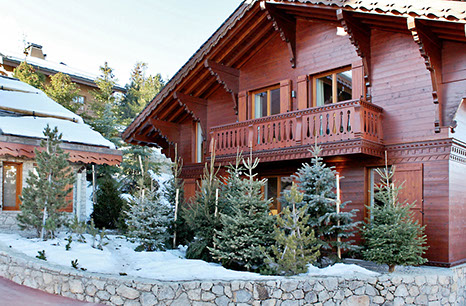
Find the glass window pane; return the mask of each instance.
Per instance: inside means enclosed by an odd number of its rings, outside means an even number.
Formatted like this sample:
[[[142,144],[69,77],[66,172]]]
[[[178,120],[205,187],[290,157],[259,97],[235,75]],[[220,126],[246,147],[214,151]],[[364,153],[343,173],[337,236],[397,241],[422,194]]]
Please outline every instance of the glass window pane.
[[[254,112],[255,118],[259,118],[267,115],[267,92],[263,92],[255,94],[254,103],[255,107],[254,108]]]
[[[267,182],[265,190],[265,198],[268,199],[272,198],[272,202],[270,206],[270,207],[272,214],[276,214],[279,212],[278,209],[277,188],[278,190],[278,181],[277,177],[268,177]]]
[[[281,188],[280,192],[283,193],[285,191],[291,190],[293,179],[291,176],[285,176],[280,178],[281,182]]]
[[[319,106],[327,105],[332,103],[332,75],[329,75],[316,79],[316,105]]]
[[[18,168],[16,165],[12,165],[4,164],[3,169],[3,207],[16,207],[17,189]]]
[[[271,104],[271,115],[278,114],[280,113],[280,88],[278,88],[270,91],[271,98],[270,96]]]
[[[352,71],[350,70],[346,70],[348,71],[344,71],[337,74],[337,102],[351,100],[352,98]]]
[[[198,163],[202,162],[203,144],[202,130],[200,122],[197,122],[197,126],[196,131],[197,132],[196,137],[196,155],[197,159],[196,162]]]

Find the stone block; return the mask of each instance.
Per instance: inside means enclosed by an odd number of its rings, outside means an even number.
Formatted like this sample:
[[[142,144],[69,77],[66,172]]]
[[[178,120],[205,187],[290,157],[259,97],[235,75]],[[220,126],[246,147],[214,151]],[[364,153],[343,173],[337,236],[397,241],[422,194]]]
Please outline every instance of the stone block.
[[[85,290],[86,294],[92,297],[96,294],[97,290],[97,289],[94,285],[90,284],[92,285],[88,285]]]
[[[351,296],[347,298],[341,303],[341,306],[369,306],[370,304],[370,300],[368,296]]]
[[[159,300],[171,300],[175,297],[175,293],[172,287],[168,286],[162,286],[158,288],[158,292],[157,297]]]
[[[211,290],[212,292],[213,293],[218,296],[223,294],[224,292],[223,286],[219,285],[214,285],[216,286],[213,286]]]
[[[101,300],[109,300],[109,299],[111,295],[106,291],[98,291],[96,294],[97,297]]]
[[[419,275],[415,277],[415,281],[416,285],[420,287],[421,286],[426,283],[426,279],[425,276],[421,275]]]
[[[293,290],[292,294],[295,299],[300,300],[298,299],[302,299],[304,298],[304,294],[303,290],[299,289],[294,291]]]
[[[308,303],[314,303],[318,301],[318,299],[316,293],[312,291],[311,291],[307,293],[306,293],[305,297],[305,301]]]
[[[236,303],[246,303],[251,299],[252,295],[251,293],[245,290],[239,290],[236,292],[234,292],[234,299]]]
[[[208,301],[213,301],[216,297],[216,295],[210,292],[203,292],[201,296],[201,300],[203,301],[210,302]]]
[[[318,293],[318,298],[319,302],[323,302],[327,301],[330,297],[329,293],[326,291],[322,291]]]
[[[152,306],[157,305],[158,302],[156,298],[153,293],[147,292],[145,292],[141,294],[140,299],[139,299],[142,306]]]
[[[194,290],[189,290],[187,293],[190,300],[196,301],[200,301],[201,299],[201,289],[192,289]]]
[[[125,285],[121,285],[117,288],[116,292],[121,296],[130,300],[133,300],[139,297],[140,295],[139,291],[136,290]]]
[[[420,294],[420,290],[419,289],[417,286],[411,286],[408,291],[409,291],[409,294],[414,297],[418,296]]]
[[[438,278],[438,283],[441,285],[448,285],[450,281],[450,278],[447,276],[443,275],[439,275]]]
[[[186,293],[182,293],[179,297],[174,300],[170,305],[173,306],[183,306],[191,304]]]
[[[382,304],[386,301],[385,300],[382,296],[374,296],[372,300],[373,303],[376,304]]]
[[[323,284],[325,288],[329,291],[333,291],[337,289],[338,287],[338,280],[339,279],[331,277],[333,278],[328,278],[323,280]]]
[[[281,306],[299,306],[299,302],[295,300],[285,300],[287,301],[283,301],[280,305]]]
[[[292,292],[292,291],[297,289],[297,282],[295,281],[289,280],[291,281],[283,281],[281,284],[280,288],[285,292]]]
[[[395,289],[394,296],[399,297],[404,297],[408,295],[408,291],[406,287],[406,285],[402,284]]]
[[[215,299],[215,304],[219,306],[228,306],[229,302],[230,304],[230,299],[228,297],[224,296],[221,296]]]
[[[83,293],[84,291],[83,285],[81,281],[79,280],[70,280],[69,283],[70,288],[70,292],[75,293]]]
[[[210,282],[202,282],[201,285],[201,289],[205,291],[209,291],[212,287],[214,285]]]
[[[115,305],[123,305],[124,303],[123,299],[119,296],[115,296],[117,295],[110,297],[110,302]]]

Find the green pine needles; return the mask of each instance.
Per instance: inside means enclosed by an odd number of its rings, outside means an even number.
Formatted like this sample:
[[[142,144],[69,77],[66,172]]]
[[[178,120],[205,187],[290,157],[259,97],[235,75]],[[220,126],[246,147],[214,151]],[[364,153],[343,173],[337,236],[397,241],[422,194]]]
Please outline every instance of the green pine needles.
[[[283,275],[294,275],[307,272],[307,265],[315,262],[320,254],[318,241],[314,235],[314,231],[307,226],[309,217],[306,213],[307,207],[296,208],[296,204],[302,202],[303,198],[303,194],[297,190],[297,186],[293,183],[291,190],[284,195],[287,202],[291,203],[290,207],[285,207],[282,212],[278,215],[276,220],[277,224],[274,231],[276,244],[272,247],[273,257],[269,257],[269,263],[276,274]]]
[[[355,217],[357,210],[345,211],[336,212],[336,195],[335,191],[336,183],[336,172],[332,167],[328,167],[320,156],[321,148],[316,145],[311,151],[313,157],[310,165],[305,162],[294,176],[303,194],[303,200],[296,204],[299,210],[305,206],[306,212],[309,217],[307,223],[310,228],[314,231],[315,235],[322,247],[322,251],[329,252],[339,247],[343,250],[355,250],[358,248],[350,238],[355,234],[358,223],[353,221]],[[340,208],[343,209],[348,202],[341,203]],[[284,206],[289,205],[285,198]]]
[[[273,237],[274,219],[269,210],[270,200],[264,199],[261,191],[266,182],[265,180],[257,180],[253,171],[257,166],[259,162],[257,158],[253,160],[252,155],[246,160],[242,160],[245,171],[240,168],[241,155],[238,153],[236,164],[229,169],[229,175],[226,184],[228,188],[223,196],[229,204],[228,213],[220,212],[220,218],[222,226],[220,230],[215,230],[214,241],[214,245],[209,248],[213,258],[220,261],[226,267],[242,270],[254,271],[258,271],[265,265],[266,256],[262,249],[269,249],[274,242]]]
[[[65,197],[71,192],[75,179],[74,174],[67,160],[69,155],[62,150],[59,146],[62,136],[56,127],[52,130],[48,125],[43,132],[46,139],[41,141],[40,145],[42,149],[40,150],[35,149],[36,161],[37,166],[34,170],[29,172],[29,176],[26,181],[27,186],[23,189],[21,199],[22,203],[20,207],[21,211],[17,218],[21,229],[34,229],[39,237],[44,240],[54,237],[55,231],[66,222],[65,213],[60,210],[66,207],[70,203]]]
[[[398,198],[398,194],[401,189],[403,184],[397,186],[391,181],[395,172],[395,166],[390,169],[386,166],[383,170],[378,169],[376,170],[381,177],[381,184],[376,187],[377,192],[374,197],[382,204],[371,207],[367,206],[370,211],[371,217],[367,220],[362,229],[362,235],[365,240],[365,248],[363,252],[364,259],[389,266],[389,272],[393,272],[396,265],[419,265],[428,261],[422,256],[428,248],[426,245],[426,237],[424,234],[425,227],[414,221],[411,209],[415,203],[400,202]]]

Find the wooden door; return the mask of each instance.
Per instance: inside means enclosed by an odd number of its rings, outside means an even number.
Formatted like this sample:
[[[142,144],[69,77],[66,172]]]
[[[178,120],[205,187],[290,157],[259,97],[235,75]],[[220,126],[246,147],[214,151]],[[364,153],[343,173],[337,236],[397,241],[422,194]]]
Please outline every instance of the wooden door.
[[[393,178],[395,185],[399,185],[403,183],[403,189],[399,193],[399,202],[415,203],[412,209],[414,213],[414,217],[419,223],[419,224],[423,225],[423,164],[400,164],[396,165],[395,174]]]

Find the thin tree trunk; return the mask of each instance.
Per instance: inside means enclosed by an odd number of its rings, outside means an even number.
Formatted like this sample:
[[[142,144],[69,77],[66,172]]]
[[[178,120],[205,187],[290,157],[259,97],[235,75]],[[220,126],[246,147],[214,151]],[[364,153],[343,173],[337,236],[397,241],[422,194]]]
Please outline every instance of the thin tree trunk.
[[[389,265],[389,273],[391,273],[395,271],[395,265]]]

